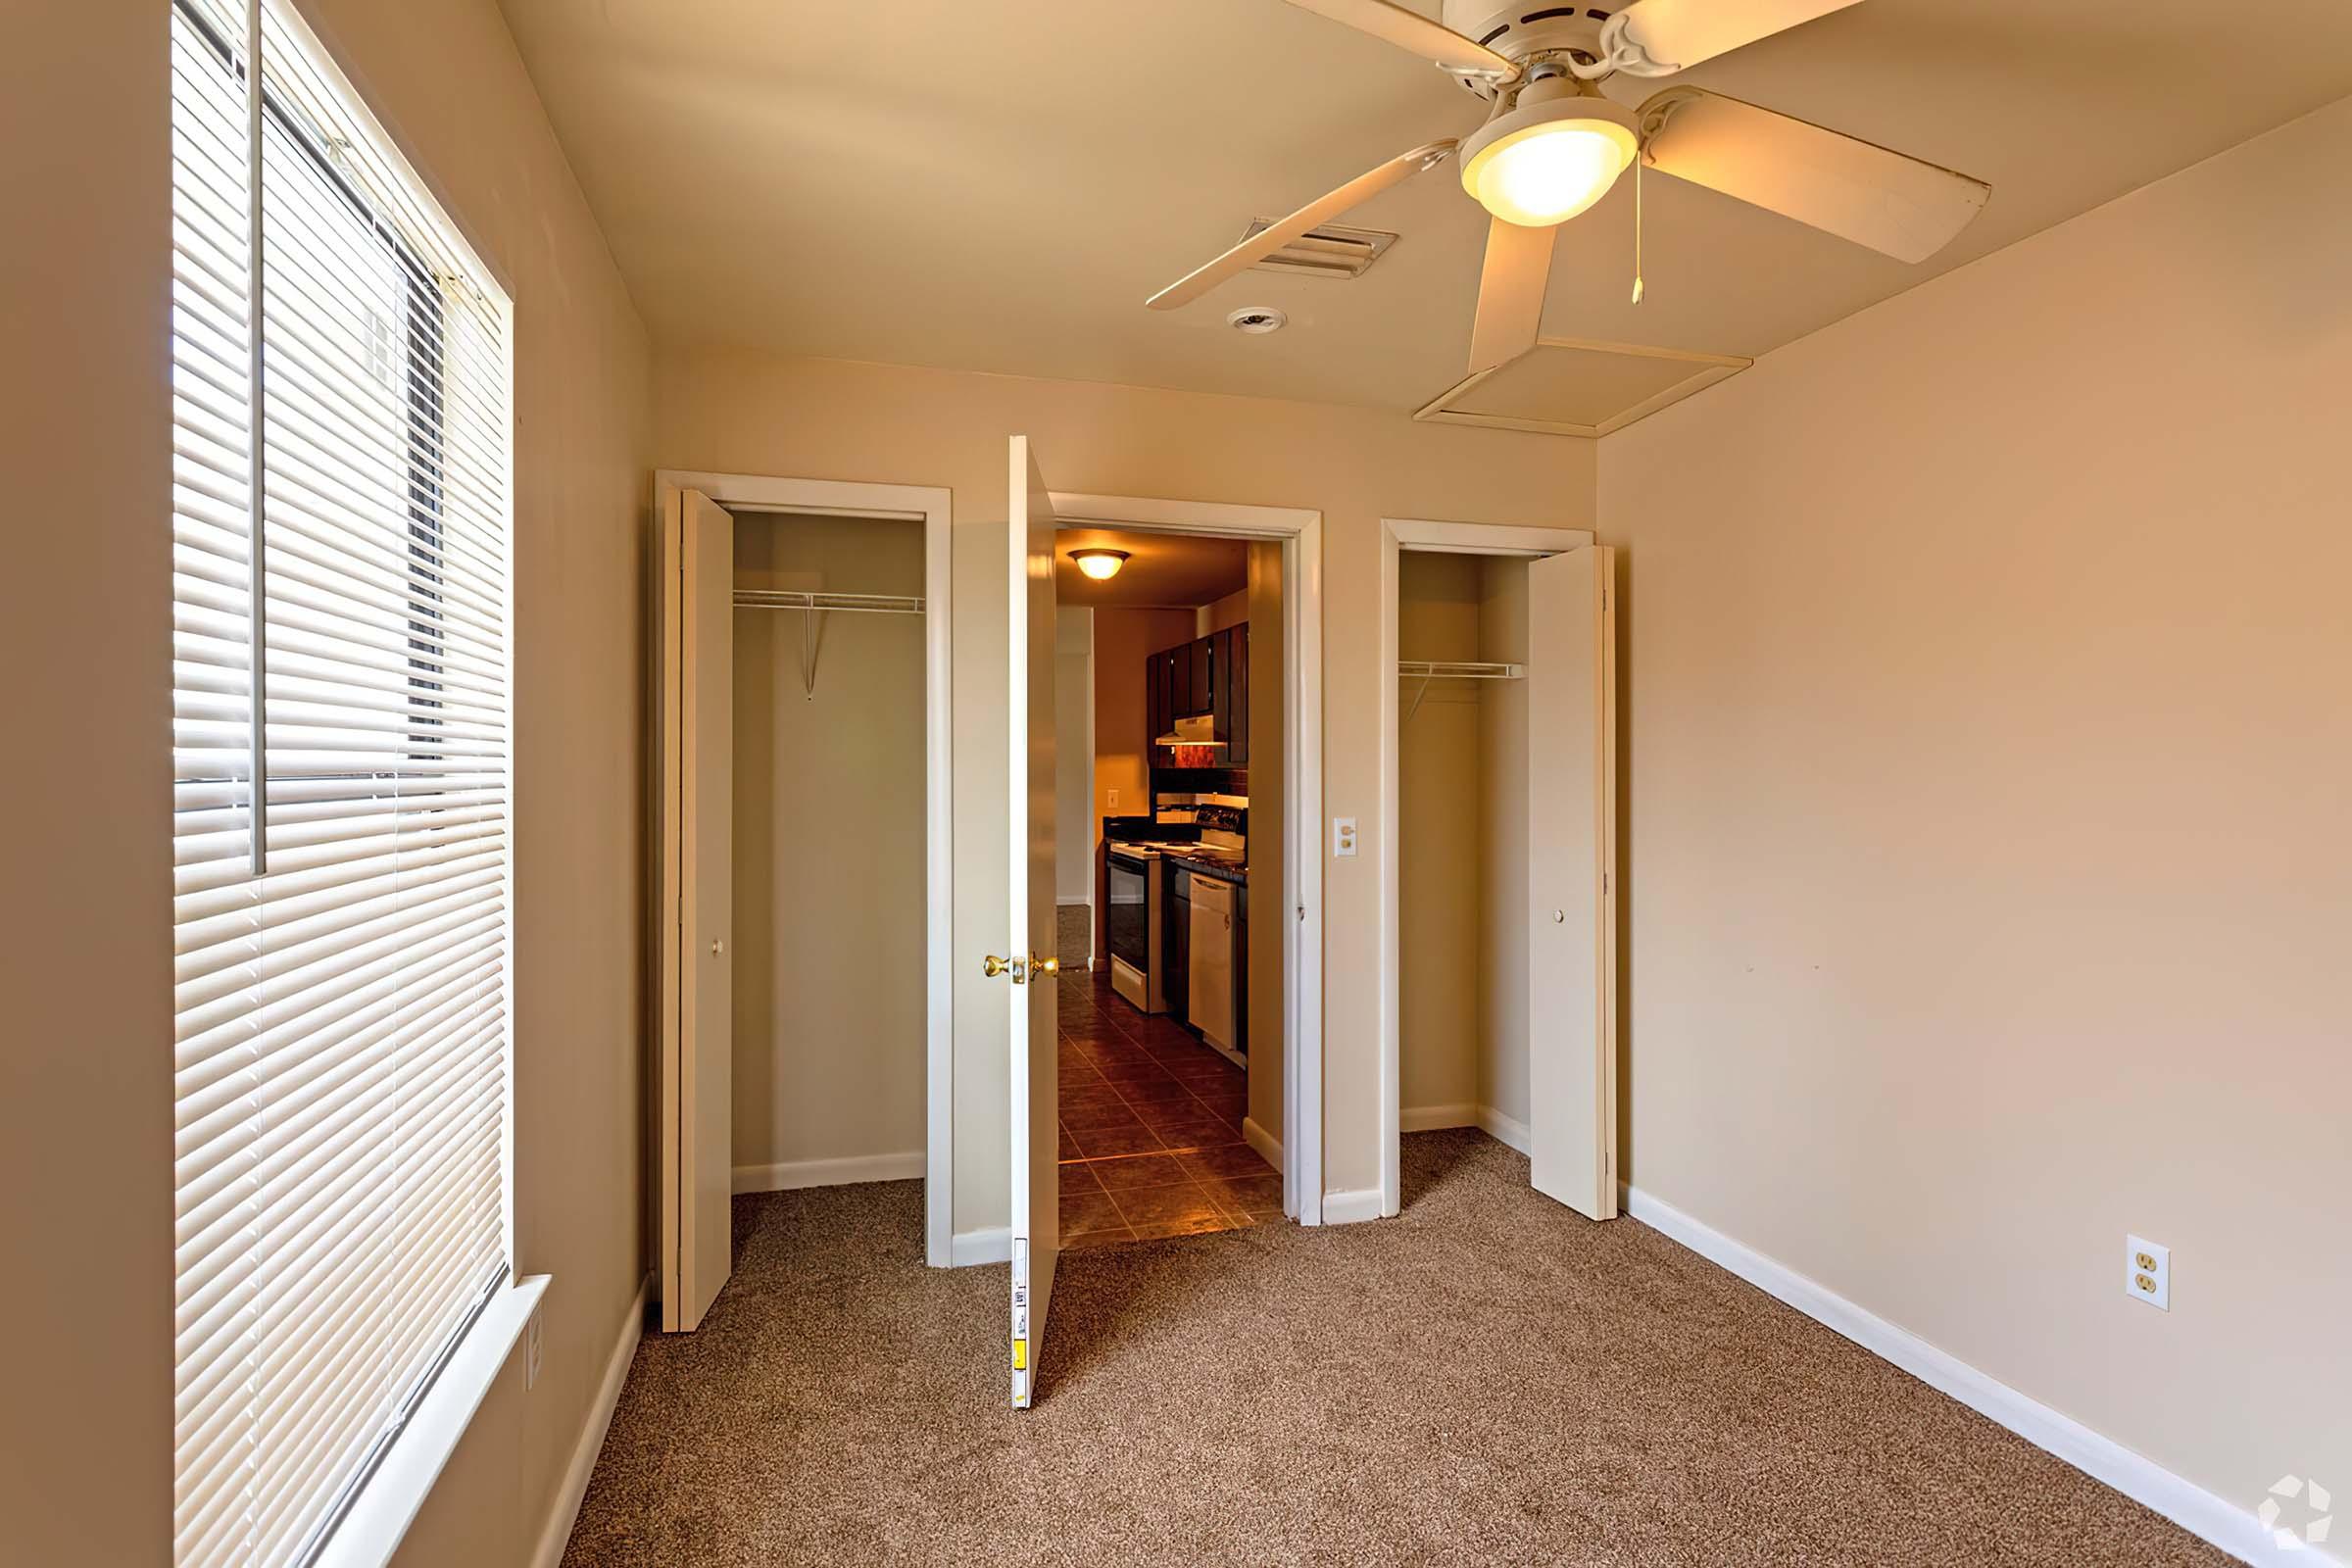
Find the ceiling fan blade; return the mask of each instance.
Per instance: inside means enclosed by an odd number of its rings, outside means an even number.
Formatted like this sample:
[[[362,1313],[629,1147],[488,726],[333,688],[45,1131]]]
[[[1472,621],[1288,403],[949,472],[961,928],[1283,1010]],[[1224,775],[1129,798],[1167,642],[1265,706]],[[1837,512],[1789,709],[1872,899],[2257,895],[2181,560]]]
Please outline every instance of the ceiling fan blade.
[[[1855,0],[1639,0],[1606,23],[1601,39],[1613,68],[1638,75],[1666,75],[1859,2]]]
[[[1469,372],[1475,374],[1511,361],[1532,349],[1537,341],[1558,225],[1526,228],[1494,218],[1490,225],[1473,328]]]
[[[1954,238],[1988,201],[1990,186],[1955,172],[1747,103],[1693,88],[1676,87],[1654,96],[1640,110],[1647,167],[1774,212],[1909,263],[1924,262]]]
[[[1290,0],[1291,4],[1362,31],[1461,74],[1501,78],[1514,75],[1518,68],[1505,58],[1433,21],[1390,0]]]
[[[1392,159],[1244,240],[1148,300],[1149,308],[1162,311],[1181,307],[1307,232],[1403,180],[1444,161],[1456,147],[1454,140],[1445,139],[1425,144]]]

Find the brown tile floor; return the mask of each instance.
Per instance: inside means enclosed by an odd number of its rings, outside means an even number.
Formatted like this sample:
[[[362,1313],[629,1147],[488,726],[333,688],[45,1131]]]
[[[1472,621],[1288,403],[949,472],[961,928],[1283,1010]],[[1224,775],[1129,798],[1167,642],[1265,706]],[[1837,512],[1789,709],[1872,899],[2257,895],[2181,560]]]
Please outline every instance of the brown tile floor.
[[[1073,1250],[1138,1240],[1233,1229],[1283,1219],[1281,1176],[1242,1139],[1241,1125],[1247,1109],[1246,1075],[1178,1023],[1142,1013],[1112,991],[1105,975],[1064,975],[1059,983],[1060,1217],[1063,1248]]]

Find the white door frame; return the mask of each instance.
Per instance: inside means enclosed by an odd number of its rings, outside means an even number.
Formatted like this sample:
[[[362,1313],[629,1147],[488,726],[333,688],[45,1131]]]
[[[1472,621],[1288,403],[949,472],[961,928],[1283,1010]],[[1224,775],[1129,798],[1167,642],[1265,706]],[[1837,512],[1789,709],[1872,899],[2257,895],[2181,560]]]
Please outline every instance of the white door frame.
[[[951,978],[953,885],[952,789],[951,492],[948,488],[664,469],[656,472],[656,516],[662,515],[673,491],[695,489],[723,506],[870,520],[920,521],[924,527],[925,626],[926,1018],[925,1250],[930,1266],[949,1267],[953,1218],[953,991]]]
[[[1285,786],[1285,869],[1291,908],[1272,912],[1285,920],[1284,1003],[1287,1042],[1284,1059],[1283,1149],[1285,1210],[1304,1225],[1320,1225],[1324,1215],[1323,889],[1319,832],[1323,794],[1321,512],[1314,510],[1054,492],[1052,502],[1060,522],[1149,532],[1197,534],[1280,541],[1284,548]]]
[[[1398,658],[1399,557],[1403,552],[1463,554],[1517,559],[1540,559],[1595,544],[1592,530],[1514,526],[1383,517],[1379,641],[1382,695],[1379,705],[1379,759],[1378,917],[1380,985],[1378,990],[1380,1214],[1393,1217],[1400,1211],[1399,912],[1400,823],[1399,810],[1399,701],[1396,668]]]

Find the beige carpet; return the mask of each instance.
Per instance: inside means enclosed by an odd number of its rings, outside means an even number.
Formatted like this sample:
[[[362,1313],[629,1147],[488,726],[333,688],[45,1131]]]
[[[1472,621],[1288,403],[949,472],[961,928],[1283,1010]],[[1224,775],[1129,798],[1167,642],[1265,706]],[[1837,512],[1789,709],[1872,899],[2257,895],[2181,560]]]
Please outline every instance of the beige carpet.
[[[1397,1220],[1310,1231],[1282,1225],[1073,1253],[1060,1266],[1036,1410],[1005,1409],[1004,1267],[928,1271],[921,1262],[919,1185],[897,1183],[737,1198],[737,1273],[697,1335],[647,1339],[636,1359],[564,1562],[571,1568],[814,1563],[1887,1564],[2209,1565],[2230,1559],[1632,1220],[1591,1225],[1527,1190],[1525,1159],[1472,1131],[1404,1140],[1406,1210]]]

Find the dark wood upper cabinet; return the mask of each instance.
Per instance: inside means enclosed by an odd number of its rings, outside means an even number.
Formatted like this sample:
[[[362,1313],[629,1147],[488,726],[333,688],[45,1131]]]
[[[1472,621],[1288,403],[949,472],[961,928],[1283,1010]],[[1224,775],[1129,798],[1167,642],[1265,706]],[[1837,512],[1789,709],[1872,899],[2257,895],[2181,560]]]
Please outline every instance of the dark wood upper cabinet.
[[[1218,766],[1245,767],[1249,758],[1248,625],[1244,623],[1149,656],[1146,663],[1148,743],[1173,731],[1177,719],[1210,715],[1214,737],[1226,745]],[[1170,765],[1166,747],[1150,746],[1151,766]]]
[[[1177,718],[1188,716],[1196,711],[1192,682],[1192,666],[1188,647],[1181,646],[1165,652],[1163,656],[1169,662],[1171,684],[1171,716]]]
[[[1247,766],[1250,756],[1250,709],[1248,680],[1249,659],[1249,626],[1246,622],[1229,629],[1226,657],[1221,662],[1226,672],[1226,688],[1228,692],[1228,766]]]
[[[1214,707],[1212,638],[1199,638],[1188,644],[1182,652],[1189,666],[1189,682],[1185,688],[1189,695],[1190,706],[1180,708],[1178,716],[1196,716],[1212,711]]]
[[[1206,641],[1209,645],[1212,696],[1211,710],[1214,736],[1227,744],[1227,753],[1223,761],[1230,766],[1233,720],[1233,633],[1230,628],[1213,633]]]
[[[1174,715],[1171,685],[1172,657],[1165,651],[1148,656],[1146,668],[1148,724],[1147,757],[1154,757],[1159,749],[1155,744],[1158,737],[1171,731]]]

